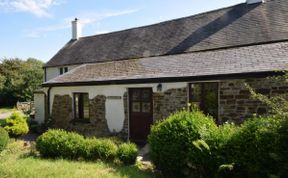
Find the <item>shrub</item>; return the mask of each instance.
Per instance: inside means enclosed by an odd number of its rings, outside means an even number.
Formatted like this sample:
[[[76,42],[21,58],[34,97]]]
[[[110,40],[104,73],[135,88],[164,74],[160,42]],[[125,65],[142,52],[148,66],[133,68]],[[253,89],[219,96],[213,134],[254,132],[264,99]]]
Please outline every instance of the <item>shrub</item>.
[[[79,158],[82,154],[82,150],[84,142],[84,137],[78,134],[73,132],[69,132],[62,130],[55,130],[51,129],[46,132],[37,138],[36,143],[36,148],[40,153],[43,157],[54,158],[58,158],[75,159]]]
[[[198,170],[202,171],[203,168],[199,165],[208,158],[210,154],[209,147],[205,142],[205,139],[213,132],[217,129],[217,127],[212,118],[206,116],[202,113],[198,111],[188,112],[190,111],[182,111],[174,114],[170,116],[163,121],[152,126],[150,136],[149,134],[148,140],[150,147],[150,155],[152,160],[157,168],[161,169],[166,174],[172,176],[180,176],[187,175],[187,172],[194,171],[196,175]]]
[[[135,164],[138,153],[138,150],[136,145],[132,143],[124,143],[120,145],[118,151],[117,155],[120,161],[122,161],[124,164],[129,165]]]
[[[238,128],[235,124],[231,123],[223,123],[225,124],[219,126],[217,129],[212,129],[214,130],[209,132],[211,133],[205,138],[205,142],[209,148],[209,156],[204,157],[201,159],[206,159],[201,161],[199,166],[197,166],[202,168],[202,172],[197,173],[203,177],[217,177],[223,173],[229,172],[233,163],[228,161],[227,154],[229,151],[227,147],[227,143],[229,142],[231,137],[237,132]],[[195,157],[189,157],[189,161],[191,159],[195,161]]]
[[[112,141],[108,139],[102,139],[98,140],[98,145],[91,150],[93,156],[104,161],[112,160],[116,157],[117,151],[117,145]]]
[[[114,142],[109,139],[104,139],[88,138],[90,139],[86,139],[82,148],[82,157],[88,160],[95,160],[99,159],[103,161],[112,161],[115,159],[117,152],[118,147],[117,146]]]
[[[29,131],[28,125],[26,121],[26,118],[18,112],[14,112],[10,117],[6,119],[5,127],[4,128],[8,133],[11,137],[18,137],[22,135],[27,134]]]
[[[281,125],[280,119],[270,118],[255,118],[246,121],[242,124],[237,132],[231,136],[230,140],[226,143],[227,159],[230,163],[234,162],[233,170],[229,173],[227,177],[265,177],[269,177],[272,175],[277,175],[279,171],[279,159],[281,155],[279,155],[279,135],[278,131]]]
[[[4,150],[5,149],[7,145],[9,140],[9,136],[7,132],[4,128],[0,127],[0,152]]]
[[[279,162],[280,162],[279,167],[278,176],[280,177],[284,177],[288,175],[288,161],[287,157],[288,153],[288,119],[281,121],[281,126],[278,131],[279,135],[279,159],[280,157]]]

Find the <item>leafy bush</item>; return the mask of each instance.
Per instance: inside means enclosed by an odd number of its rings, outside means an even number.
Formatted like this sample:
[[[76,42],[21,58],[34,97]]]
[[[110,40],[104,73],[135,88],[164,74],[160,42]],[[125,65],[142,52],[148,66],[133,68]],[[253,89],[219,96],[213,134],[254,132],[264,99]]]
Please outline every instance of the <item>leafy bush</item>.
[[[288,175],[288,161],[287,157],[288,153],[288,120],[284,120],[281,122],[281,126],[278,131],[279,135],[279,155],[279,169],[278,173],[279,177],[284,177]]]
[[[0,127],[0,152],[4,150],[5,149],[7,145],[9,140],[9,136],[7,132],[4,128]]]
[[[227,157],[227,153],[229,153],[229,148],[227,147],[227,143],[229,142],[231,137],[238,131],[238,127],[234,125],[236,124],[230,123],[223,123],[225,124],[219,126],[217,130],[213,130],[208,137],[205,138],[205,143],[209,146],[210,156],[205,158],[206,160],[201,161],[202,172],[197,173],[205,177],[215,177],[219,176],[222,177],[222,174],[228,172],[233,168],[233,164]],[[190,159],[194,159],[193,157],[191,158],[190,156]]]
[[[138,150],[136,145],[132,143],[124,143],[120,145],[118,151],[117,155],[120,160],[121,161],[125,164],[127,165],[131,165],[135,163],[136,161],[137,156],[138,154]]]
[[[94,145],[96,146],[92,148],[91,152],[93,157],[97,159],[102,159],[100,160],[105,161],[114,160],[114,159],[116,156],[117,152],[117,148],[118,148],[116,144],[112,141],[108,139],[100,139],[95,143],[98,143]]]
[[[117,152],[118,147],[117,146],[112,140],[108,139],[103,139],[89,138],[85,140],[81,150],[82,154],[81,154],[84,159],[89,160],[95,160],[99,159],[103,161],[111,161],[115,159]]]
[[[279,157],[280,159],[279,150],[279,133],[278,131],[281,126],[281,122],[280,119],[270,118],[255,118],[246,121],[242,124],[237,132],[231,136],[230,140],[226,144],[227,159],[230,163],[234,162],[233,170],[229,173],[227,177],[264,177],[268,177],[272,175],[277,175],[279,171]]]
[[[43,157],[53,158],[57,158],[76,159],[80,157],[81,155],[84,142],[84,137],[78,134],[73,132],[69,132],[62,130],[55,130],[51,129],[46,132],[37,138],[36,143],[36,148],[40,153]]]
[[[180,176],[186,175],[192,170],[197,174],[198,169],[202,171],[203,167],[199,166],[203,161],[206,162],[210,155],[209,146],[205,143],[205,139],[213,132],[218,129],[212,118],[206,116],[199,111],[195,111],[191,112],[187,111],[182,111],[170,116],[163,121],[152,126],[151,132],[148,138],[148,140],[150,147],[150,155],[153,162],[155,163],[156,167],[162,170],[168,175],[173,176]]]
[[[29,131],[28,124],[27,124],[25,116],[22,115],[18,112],[14,112],[10,117],[6,119],[5,127],[4,128],[8,133],[11,137],[18,137],[22,135],[27,134]]]

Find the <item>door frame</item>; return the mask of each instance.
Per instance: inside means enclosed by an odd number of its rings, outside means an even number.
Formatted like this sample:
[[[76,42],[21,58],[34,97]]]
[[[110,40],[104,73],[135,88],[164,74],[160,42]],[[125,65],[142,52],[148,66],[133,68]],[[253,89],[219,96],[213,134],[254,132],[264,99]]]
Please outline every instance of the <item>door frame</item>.
[[[153,88],[151,87],[131,87],[126,89],[128,90],[127,94],[128,93],[127,97],[128,95],[127,103],[128,111],[127,115],[128,113],[128,140],[132,140],[133,142],[133,139],[131,139],[131,118],[132,106],[131,101],[132,103],[131,91],[137,89],[135,90],[140,89],[149,89],[151,91],[150,102],[151,106],[150,110],[151,108],[150,114],[151,112],[152,121],[150,127],[154,122],[154,116],[153,118],[154,111],[153,102],[154,104],[153,99]],[[146,141],[148,140],[144,140],[142,141]]]

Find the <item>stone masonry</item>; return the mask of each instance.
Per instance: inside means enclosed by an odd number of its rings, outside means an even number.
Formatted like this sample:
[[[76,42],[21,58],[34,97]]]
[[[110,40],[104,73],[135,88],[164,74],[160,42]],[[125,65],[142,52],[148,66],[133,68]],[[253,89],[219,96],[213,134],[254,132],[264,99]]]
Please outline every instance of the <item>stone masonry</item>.
[[[187,89],[185,86],[184,88],[172,89],[170,89],[162,93],[153,93],[153,117],[154,121],[161,120],[165,119],[166,118],[173,113],[187,107],[188,99],[187,95],[188,97]]]
[[[73,116],[72,111],[72,98],[68,95],[59,96],[61,95],[55,95],[54,97],[54,101],[52,107],[51,119],[52,121],[53,127],[58,128],[66,129],[67,125],[69,124],[72,119]]]
[[[248,118],[255,114],[261,115],[265,114],[269,112],[269,108],[264,104],[258,100],[252,98],[248,89],[246,88],[245,83],[249,84],[256,92],[269,96],[283,93],[288,92],[288,87],[287,82],[281,82],[269,79],[243,79],[239,80],[220,81],[220,94],[219,101],[220,105],[219,109],[220,123],[227,121],[232,121],[238,124],[243,122],[243,120]]]
[[[73,120],[72,103],[72,98],[68,95],[61,96],[59,95],[55,95],[54,100],[52,111],[52,115],[51,113],[52,119],[53,127],[58,128],[60,128],[68,130],[77,132],[87,136],[107,136],[111,134],[109,131],[106,119],[105,112],[105,107],[106,97],[102,95],[98,95],[94,98],[90,100],[89,112],[90,118],[89,122],[83,122],[75,121]]]

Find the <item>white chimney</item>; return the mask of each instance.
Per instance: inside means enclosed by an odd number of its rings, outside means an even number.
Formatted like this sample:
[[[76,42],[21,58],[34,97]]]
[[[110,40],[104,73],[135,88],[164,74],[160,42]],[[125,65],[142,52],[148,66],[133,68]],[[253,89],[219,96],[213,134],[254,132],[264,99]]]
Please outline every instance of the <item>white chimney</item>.
[[[264,0],[246,0],[246,3],[249,4],[260,3],[264,3],[266,1]]]
[[[79,39],[81,36],[81,25],[78,20],[76,17],[74,21],[72,21],[72,39],[75,40]]]

